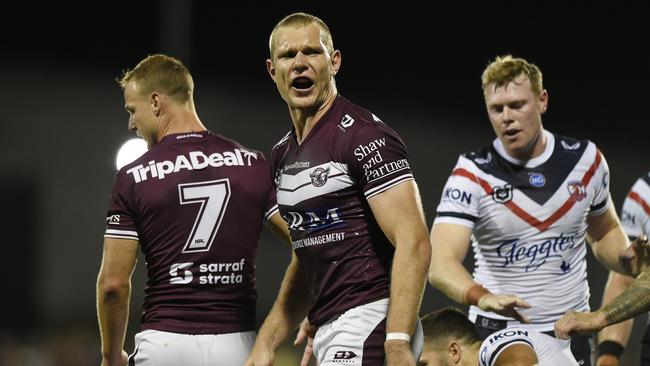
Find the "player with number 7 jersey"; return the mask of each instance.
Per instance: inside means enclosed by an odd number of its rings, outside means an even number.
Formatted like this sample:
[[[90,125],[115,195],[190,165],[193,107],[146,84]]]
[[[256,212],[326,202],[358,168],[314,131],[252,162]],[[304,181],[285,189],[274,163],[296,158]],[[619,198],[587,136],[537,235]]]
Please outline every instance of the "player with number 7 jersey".
[[[148,141],[149,151],[117,172],[110,198],[104,244],[104,255],[97,285],[97,303],[102,341],[103,365],[126,364],[126,352],[122,350],[129,306],[130,278],[140,248],[146,260],[148,282],[142,307],[141,330],[135,337],[135,352],[129,357],[130,365],[208,365],[215,364],[240,366],[249,354],[255,340],[256,286],[255,267],[259,236],[264,223],[288,243],[288,229],[278,212],[270,167],[263,154],[207,130],[197,117],[192,101],[178,102],[175,90],[193,86],[185,82],[168,92],[163,82],[149,93],[145,91],[152,68],[167,69],[156,76],[170,83],[191,79],[180,62],[164,55],[154,55],[146,59],[123,79],[126,107],[131,116],[129,126]]]
[[[248,149],[229,139],[205,131],[197,133],[168,135],[141,157],[118,171],[111,195],[105,237],[138,240],[147,263],[148,279],[142,314],[142,328],[193,334],[210,333],[229,333],[255,329],[255,262],[258,238],[264,221],[277,211],[267,162],[261,153]]]

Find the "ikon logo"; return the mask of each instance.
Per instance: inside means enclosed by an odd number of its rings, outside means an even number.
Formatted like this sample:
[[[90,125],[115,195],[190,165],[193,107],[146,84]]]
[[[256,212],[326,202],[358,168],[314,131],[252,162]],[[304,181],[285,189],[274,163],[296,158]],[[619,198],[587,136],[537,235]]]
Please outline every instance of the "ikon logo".
[[[354,352],[350,351],[337,351],[334,356],[333,359],[336,360],[346,360],[351,359],[357,356]]]

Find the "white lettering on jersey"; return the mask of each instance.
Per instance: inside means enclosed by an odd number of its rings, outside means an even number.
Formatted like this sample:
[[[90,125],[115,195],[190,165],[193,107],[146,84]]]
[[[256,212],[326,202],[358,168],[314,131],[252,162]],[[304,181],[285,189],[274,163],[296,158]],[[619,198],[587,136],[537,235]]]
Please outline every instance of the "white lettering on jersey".
[[[358,145],[354,150],[354,154],[357,158],[357,161],[360,161],[368,155],[374,151],[383,147],[387,145],[384,137],[379,139],[376,139],[372,141],[365,145]]]
[[[200,170],[208,167],[235,166],[251,166],[251,159],[258,159],[258,154],[242,149],[237,148],[232,151],[226,151],[222,153],[214,153],[207,155],[200,151],[191,151],[188,156],[182,155],[178,155],[175,161],[167,160],[158,162],[154,160],[150,161],[147,166],[140,164],[128,170],[127,173],[132,175],[136,183],[144,181],[150,178],[164,179],[166,175],[184,170]]]

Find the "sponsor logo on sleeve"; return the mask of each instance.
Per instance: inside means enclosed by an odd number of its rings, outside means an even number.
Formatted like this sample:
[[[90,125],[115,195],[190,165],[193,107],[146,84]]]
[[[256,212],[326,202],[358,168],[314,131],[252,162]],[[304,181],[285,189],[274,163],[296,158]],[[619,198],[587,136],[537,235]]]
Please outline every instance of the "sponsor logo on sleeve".
[[[381,153],[384,147],[386,147],[386,138],[382,137],[371,141],[366,144],[359,144],[353,151],[354,154],[358,162],[364,161],[362,167],[367,180],[369,181],[383,177],[400,170],[409,169],[410,167],[408,160],[404,159],[386,162]]]
[[[505,340],[508,338],[518,336],[522,336],[529,337],[529,335],[528,331],[524,330],[516,330],[512,329],[514,330],[507,330],[495,333],[490,336],[489,340],[490,344],[493,344],[497,342]]]
[[[107,224],[119,224],[120,222],[120,214],[115,214],[108,216],[106,219]]]
[[[453,187],[448,187],[444,189],[442,201],[452,201],[460,203],[466,206],[470,206],[472,198],[472,194],[460,189]]]

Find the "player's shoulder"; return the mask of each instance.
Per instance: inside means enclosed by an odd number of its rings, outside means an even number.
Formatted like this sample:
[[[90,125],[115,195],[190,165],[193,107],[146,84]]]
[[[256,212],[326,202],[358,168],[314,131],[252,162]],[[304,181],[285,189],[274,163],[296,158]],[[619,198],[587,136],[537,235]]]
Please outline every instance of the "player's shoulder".
[[[226,150],[231,150],[238,149],[254,155],[261,156],[265,155],[259,150],[251,148],[243,144],[236,140],[217,134],[212,134],[211,136],[213,140],[216,144],[222,145]]]
[[[468,151],[461,153],[458,159],[459,163],[464,162],[471,162],[478,166],[490,165],[494,163],[494,159],[498,156],[491,147],[481,147],[474,150]]]
[[[644,182],[647,186],[650,186],[650,172],[647,173],[639,178],[639,182],[640,181]]]
[[[292,130],[290,130],[272,147],[272,151],[275,152],[283,149],[287,147],[289,142],[292,135]]]
[[[479,352],[480,366],[486,366],[493,365],[494,362],[499,355],[501,353],[510,346],[516,344],[524,344],[529,346],[534,349],[534,338],[537,332],[533,331],[533,330],[520,327],[509,327],[495,332],[491,334],[485,339],[481,345]]]
[[[332,117],[335,121],[337,128],[342,136],[353,136],[376,132],[396,134],[394,130],[383,120],[375,114],[367,109],[353,103],[344,97],[339,95],[336,102],[336,110]]]
[[[532,339],[539,333],[536,331],[522,327],[509,327],[504,329],[496,331],[488,336],[483,343],[484,345],[489,346],[499,345],[513,341],[518,340],[524,340],[532,343]]]
[[[579,139],[559,134],[553,134],[555,141],[555,152],[562,154],[577,155],[581,155],[588,149],[592,149],[596,151],[597,147],[595,143],[587,139]]]

